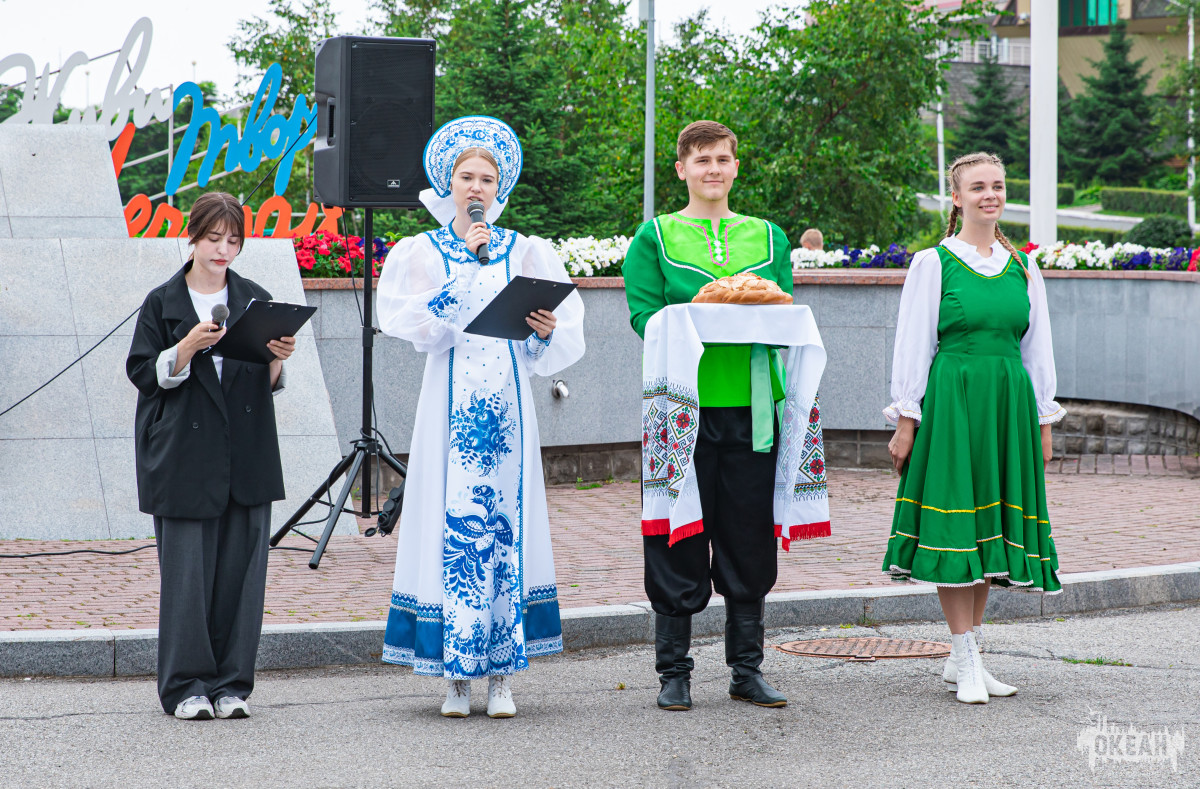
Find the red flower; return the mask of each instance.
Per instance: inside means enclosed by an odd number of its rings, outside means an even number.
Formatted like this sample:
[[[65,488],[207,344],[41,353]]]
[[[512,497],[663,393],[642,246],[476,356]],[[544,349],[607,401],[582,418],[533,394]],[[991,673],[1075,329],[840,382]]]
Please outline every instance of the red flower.
[[[818,458],[814,458],[809,465],[809,471],[814,475],[819,475],[823,473],[824,469],[824,464],[822,459]]]
[[[819,422],[819,408],[815,405],[810,411],[810,415],[809,420],[810,424],[815,424]]]
[[[1199,247],[1193,251],[1186,271],[1195,272],[1198,270],[1198,260],[1200,260],[1200,247]]]
[[[659,438],[662,443],[666,443],[668,440],[668,430],[664,427],[659,434]]]
[[[650,461],[649,466],[651,472],[654,472],[656,468],[656,463],[655,459],[652,458]]]
[[[683,412],[676,416],[675,423],[677,428],[682,430],[687,428],[690,424],[691,420],[690,416],[687,412]]]
[[[668,477],[673,478],[675,475],[675,468],[673,464],[668,464],[667,471]]]
[[[315,264],[315,258],[312,253],[301,249],[297,254],[297,260],[300,268],[307,270],[312,270]]]
[[[1027,254],[1037,249],[1040,245],[1030,242],[1019,250]]]
[[[317,246],[317,253],[323,255],[331,255],[331,249],[326,244],[322,243]]]
[[[342,255],[337,260],[341,267],[343,271],[349,273],[352,269],[352,263],[349,257]]]

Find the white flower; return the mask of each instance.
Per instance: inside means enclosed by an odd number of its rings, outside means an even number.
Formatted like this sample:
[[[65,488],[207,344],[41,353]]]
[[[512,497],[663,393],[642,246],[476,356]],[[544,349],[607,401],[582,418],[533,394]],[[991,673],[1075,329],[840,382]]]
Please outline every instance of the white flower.
[[[562,261],[569,275],[577,277],[587,277],[594,276],[596,272],[613,265],[619,265],[625,258],[631,239],[625,236],[600,239],[590,236],[583,238],[572,238],[553,240],[550,243]]]

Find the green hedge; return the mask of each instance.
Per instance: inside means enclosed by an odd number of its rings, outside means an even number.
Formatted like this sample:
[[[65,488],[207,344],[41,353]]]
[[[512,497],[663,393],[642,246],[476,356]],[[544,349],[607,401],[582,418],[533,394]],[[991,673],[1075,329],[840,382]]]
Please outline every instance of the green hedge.
[[[1016,203],[1027,204],[1029,200],[1030,181],[1025,179],[1011,178],[1006,178],[1007,196],[1008,200]],[[1057,194],[1057,205],[1066,206],[1074,203],[1076,196],[1075,187],[1070,184],[1059,183]],[[927,171],[919,187],[921,191],[935,196],[938,191],[938,176],[936,171]]]
[[[1171,214],[1183,217],[1187,216],[1187,195],[1185,191],[1175,191],[1129,188],[1106,187],[1101,190],[1101,201],[1103,209],[1143,214]]]
[[[1030,195],[1030,181],[1024,179],[1006,178],[1007,199],[1012,202],[1028,204]],[[1070,184],[1058,183],[1057,188],[1057,205],[1066,206],[1074,203],[1076,195],[1074,186]]]

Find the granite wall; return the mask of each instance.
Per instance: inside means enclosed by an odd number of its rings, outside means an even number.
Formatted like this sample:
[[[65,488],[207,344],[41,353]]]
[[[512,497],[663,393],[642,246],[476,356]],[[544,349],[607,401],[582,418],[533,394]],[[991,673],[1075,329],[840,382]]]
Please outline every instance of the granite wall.
[[[1188,307],[1200,294],[1200,275],[1168,272],[1046,272],[1060,397],[1142,404],[1200,417],[1200,319],[1200,311]],[[851,465],[879,465],[886,462],[886,423],[880,411],[887,404],[899,296],[904,270],[829,271],[797,273],[794,300],[812,307],[829,357],[820,392],[832,463]],[[640,388],[641,342],[628,325],[622,281],[614,279],[578,280],[586,308],[587,352],[581,361],[553,377],[566,381],[571,396],[563,401],[551,396],[551,379],[537,379],[534,385],[537,414],[546,455],[561,455],[579,471],[598,461],[586,456],[605,444],[627,448],[640,439]],[[309,302],[321,306],[315,333],[342,443],[357,435],[360,418],[361,330],[354,292],[307,281]],[[380,335],[375,344],[375,387],[380,427],[398,454],[408,451],[424,360],[405,342]]]

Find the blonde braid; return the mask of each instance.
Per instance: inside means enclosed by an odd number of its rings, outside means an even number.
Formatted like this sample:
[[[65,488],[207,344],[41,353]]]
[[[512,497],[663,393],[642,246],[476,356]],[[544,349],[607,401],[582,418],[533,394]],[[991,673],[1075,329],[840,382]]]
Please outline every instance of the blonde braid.
[[[1021,256],[1007,237],[1002,232],[997,221],[995,232],[995,236],[1005,250],[1006,249],[1021,267],[1027,279],[1032,278],[1028,270],[1022,260]]]
[[[944,237],[947,238],[952,237],[956,232],[960,210],[957,205],[953,205],[949,215],[949,219],[947,229]]]

